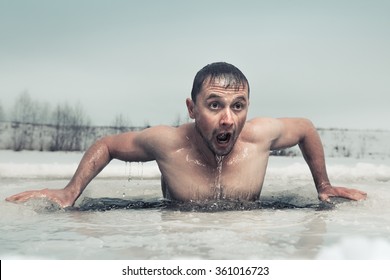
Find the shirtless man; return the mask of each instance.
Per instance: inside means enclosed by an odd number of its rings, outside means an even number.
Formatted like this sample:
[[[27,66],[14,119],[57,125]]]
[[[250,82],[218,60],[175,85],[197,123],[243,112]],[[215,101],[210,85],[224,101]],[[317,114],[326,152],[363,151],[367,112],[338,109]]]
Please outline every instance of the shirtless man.
[[[221,199],[253,201],[259,199],[264,179],[270,151],[298,145],[311,171],[320,201],[329,201],[330,197],[342,197],[354,200],[366,199],[366,193],[354,189],[332,186],[327,175],[322,144],[316,129],[309,120],[300,118],[256,118],[249,121],[246,120],[249,105],[249,83],[241,71],[234,66],[226,63],[213,63],[200,70],[195,77],[191,97],[186,100],[189,115],[194,122],[175,127],[159,126],[148,128],[138,132],[130,132],[104,137],[92,145],[85,153],[74,175],[64,189],[48,189],[29,191],[14,195],[5,200],[15,202],[23,202],[32,198],[45,197],[57,203],[62,207],[73,206],[76,200],[94,177],[114,158],[130,162],[143,162],[155,160],[161,172],[162,191],[165,198],[178,201],[201,201]]]

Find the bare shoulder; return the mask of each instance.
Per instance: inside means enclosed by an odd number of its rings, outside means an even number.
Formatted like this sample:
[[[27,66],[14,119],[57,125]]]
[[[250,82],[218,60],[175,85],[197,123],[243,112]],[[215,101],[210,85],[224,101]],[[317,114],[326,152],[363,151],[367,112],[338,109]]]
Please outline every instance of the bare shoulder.
[[[153,126],[155,127],[146,128],[140,131],[132,131],[114,135],[107,136],[100,140],[108,149],[111,156],[117,159],[129,161],[144,161],[155,160],[164,157],[178,145],[181,137],[181,129],[175,127],[165,126]]]
[[[312,123],[309,119],[303,118],[255,118],[247,122],[247,125],[253,135],[263,137],[268,136],[272,138],[278,137],[282,134],[293,134],[297,132],[302,131],[306,129],[314,127]]]
[[[247,123],[252,125],[256,127],[267,128],[273,128],[280,125],[280,120],[282,120],[278,118],[264,117],[256,117],[258,118],[254,118],[248,121]]]
[[[315,131],[315,127],[309,119],[303,118],[257,118],[247,122],[248,132],[247,134],[252,136],[254,142],[259,143],[263,143],[265,141],[270,145],[271,149],[277,149],[289,147],[293,146],[297,144],[307,135]]]
[[[273,118],[269,118],[263,117],[265,118],[255,118],[248,121],[245,125],[243,132],[244,137],[251,142],[267,141],[272,141],[279,136],[283,124],[279,119]]]
[[[157,154],[161,156],[164,154],[168,153],[174,149],[177,149],[185,143],[186,136],[188,133],[188,125],[182,125],[177,127],[162,125],[156,126],[145,129],[138,134],[137,140],[140,144],[146,147],[150,150],[152,150]]]
[[[176,127],[169,126],[165,125],[157,125],[159,126],[154,126],[147,128],[144,129],[140,131],[140,135],[145,136],[157,136],[162,134],[165,135],[174,135],[176,131]]]
[[[152,140],[156,142],[170,142],[166,140],[177,141],[181,141],[185,136],[187,133],[189,124],[185,125],[187,124],[176,127],[172,126],[162,125],[152,127],[145,129],[142,131],[140,136],[146,140],[145,138],[148,138],[148,140]],[[177,143],[172,143],[175,144]]]

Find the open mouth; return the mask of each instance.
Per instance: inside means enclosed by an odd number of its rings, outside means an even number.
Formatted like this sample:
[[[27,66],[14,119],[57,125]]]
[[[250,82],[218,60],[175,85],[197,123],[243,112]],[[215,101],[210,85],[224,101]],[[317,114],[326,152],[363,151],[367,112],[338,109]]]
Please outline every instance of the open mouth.
[[[218,143],[221,144],[225,144],[229,142],[231,138],[231,133],[221,133],[219,134],[218,134],[216,138]]]

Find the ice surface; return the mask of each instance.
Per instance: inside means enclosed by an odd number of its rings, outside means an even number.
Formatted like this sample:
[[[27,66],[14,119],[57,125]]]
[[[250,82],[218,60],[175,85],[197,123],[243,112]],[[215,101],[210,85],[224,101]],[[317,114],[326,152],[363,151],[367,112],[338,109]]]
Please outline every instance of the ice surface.
[[[171,209],[164,209],[156,205],[162,200],[158,168],[154,162],[142,164],[114,162],[90,184],[78,201],[77,206],[85,199],[114,198],[137,201],[152,201],[157,207],[103,211],[72,211],[58,210],[49,202],[41,199],[22,204],[6,203],[3,198],[20,191],[41,188],[61,188],[67,183],[83,153],[18,152],[0,151],[0,259],[7,259],[207,259],[389,259],[390,235],[390,209],[388,205],[390,198],[390,166],[388,158],[327,158],[329,175],[334,184],[361,189],[368,193],[368,199],[362,202],[338,201],[330,209],[320,209],[308,167],[300,157],[271,157],[260,202],[272,206],[233,211],[206,211]],[[279,205],[292,205],[295,207],[275,207]]]

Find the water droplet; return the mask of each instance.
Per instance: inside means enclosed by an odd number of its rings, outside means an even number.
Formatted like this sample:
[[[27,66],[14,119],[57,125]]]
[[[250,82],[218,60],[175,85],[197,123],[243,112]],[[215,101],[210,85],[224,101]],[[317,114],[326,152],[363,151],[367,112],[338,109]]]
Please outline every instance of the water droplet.
[[[215,157],[217,164],[216,172],[215,177],[215,181],[214,185],[216,192],[216,199],[221,199],[222,197],[223,188],[222,188],[221,184],[221,180],[223,161],[224,158],[225,157],[216,155]]]
[[[127,180],[129,181],[133,180],[132,176],[132,172],[131,167],[132,163],[130,162],[126,162],[126,168],[127,176]]]
[[[139,170],[139,176],[142,181],[143,179],[143,173],[144,163],[143,162],[139,162],[138,164]]]

